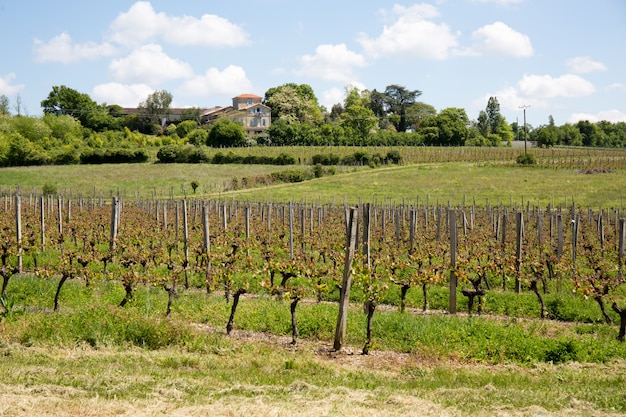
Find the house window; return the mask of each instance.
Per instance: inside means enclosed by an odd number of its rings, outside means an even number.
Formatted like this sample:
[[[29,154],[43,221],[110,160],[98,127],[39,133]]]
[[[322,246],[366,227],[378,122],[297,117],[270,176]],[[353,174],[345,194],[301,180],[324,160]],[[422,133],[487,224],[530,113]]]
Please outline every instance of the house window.
[[[261,120],[261,126],[266,126],[266,119],[264,118],[262,119]]]
[[[253,104],[253,99],[249,98],[247,99],[246,100],[246,104],[249,105]]]

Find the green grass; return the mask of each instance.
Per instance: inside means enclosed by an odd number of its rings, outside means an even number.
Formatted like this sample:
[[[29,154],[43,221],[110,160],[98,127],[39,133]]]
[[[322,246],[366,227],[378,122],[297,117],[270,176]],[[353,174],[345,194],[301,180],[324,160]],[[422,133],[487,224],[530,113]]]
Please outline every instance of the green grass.
[[[604,325],[597,304],[573,295],[568,288],[545,295],[549,316],[557,320],[538,320],[539,306],[534,294],[489,291],[484,301],[485,316],[466,317],[466,298],[458,294],[458,315],[444,314],[448,301],[446,287],[429,287],[430,314],[397,312],[398,288],[392,288],[374,316],[372,355],[358,355],[365,340],[365,318],[360,305],[350,307],[346,353],[329,353],[337,315],[337,303],[302,302],[297,312],[301,339],[297,347],[290,346],[289,305],[266,295],[248,295],[241,301],[232,338],[224,334],[230,307],[219,292],[208,296],[201,290],[182,291],[174,303],[172,317],[165,319],[166,294],[161,287],[139,286],[132,304],[122,309],[117,307],[124,295],[120,282],[95,280],[88,288],[80,281],[69,281],[62,289],[59,313],[51,312],[57,280],[14,275],[9,283],[10,311],[0,311],[0,415],[118,415],[122,414],[251,415],[539,415],[543,414],[600,415],[626,412],[626,345],[616,341],[617,325]],[[350,170],[345,174],[305,182],[225,194],[220,191],[234,178],[250,177],[293,167],[140,164],[136,165],[9,168],[0,170],[0,187],[21,187],[23,193],[53,183],[64,194],[106,195],[119,192],[128,197],[192,194],[191,181],[199,181],[198,197],[221,196],[251,200],[329,202],[394,201],[465,204],[522,204],[570,204],[573,197],[578,207],[622,207],[626,169],[588,176],[574,169],[506,166],[494,163],[452,162]],[[409,290],[408,307],[419,309],[422,303],[420,288]],[[194,277],[191,282],[201,287],[203,279]]]
[[[491,165],[482,165],[474,163],[447,163],[400,166],[354,172],[338,176],[321,178],[306,182],[265,189],[237,192],[237,198],[262,200],[297,201],[301,200],[342,203],[345,199],[352,203],[365,201],[382,203],[385,199],[397,202],[423,202],[459,205],[465,203],[470,206],[474,200],[481,207],[488,202],[492,205],[518,205],[528,202],[546,207],[550,203],[567,206],[574,200],[577,205],[585,207],[621,207],[626,193],[621,185],[626,182],[626,170],[600,174],[583,174],[576,170],[557,170],[546,168]]]
[[[299,325],[302,337],[297,347],[289,346],[289,306],[265,295],[243,298],[235,320],[236,332],[228,338],[223,330],[230,309],[220,294],[207,295],[198,290],[182,291],[169,320],[163,317],[167,297],[161,288],[140,287],[132,304],[124,309],[115,306],[123,294],[112,282],[97,282],[87,289],[81,282],[69,281],[63,291],[61,312],[54,313],[49,309],[56,281],[30,277],[13,277],[8,294],[16,300],[16,313],[0,322],[0,385],[5,393],[2,404],[12,404],[16,397],[29,402],[25,412],[42,413],[56,404],[69,411],[98,397],[99,405],[93,415],[115,415],[115,403],[141,409],[156,398],[170,410],[198,407],[207,415],[228,410],[233,414],[259,415],[268,414],[266,403],[286,414],[362,415],[368,410],[389,415],[491,415],[508,410],[555,413],[574,410],[579,415],[596,415],[608,412],[626,412],[625,391],[626,345],[615,341],[615,326],[572,324],[527,319],[453,316],[442,314],[400,314],[394,309],[381,308],[374,317],[374,349],[369,356],[357,355],[364,340],[364,317],[359,305],[351,308],[348,321],[347,355],[329,353],[337,311],[336,303],[302,303],[299,309]],[[40,396],[49,400],[36,408]]]
[[[14,189],[19,186],[24,194],[34,190],[37,194],[45,184],[52,184],[63,194],[102,195],[121,194],[131,199],[137,195],[163,197],[176,196],[215,197],[219,196],[261,201],[301,201],[342,204],[346,200],[353,204],[363,201],[425,202],[456,205],[476,203],[483,206],[488,202],[492,204],[517,205],[528,202],[545,206],[552,203],[567,206],[574,200],[578,206],[598,208],[622,207],[626,192],[622,186],[626,181],[626,169],[599,174],[583,174],[578,170],[480,164],[471,162],[448,163],[411,165],[373,169],[367,168],[348,168],[346,173],[293,184],[285,184],[226,193],[222,191],[236,178],[252,177],[294,168],[287,166],[148,164],[122,165],[29,167],[25,168],[4,168],[0,170],[0,186],[4,189]],[[191,181],[197,181],[200,185],[195,195],[192,190]]]

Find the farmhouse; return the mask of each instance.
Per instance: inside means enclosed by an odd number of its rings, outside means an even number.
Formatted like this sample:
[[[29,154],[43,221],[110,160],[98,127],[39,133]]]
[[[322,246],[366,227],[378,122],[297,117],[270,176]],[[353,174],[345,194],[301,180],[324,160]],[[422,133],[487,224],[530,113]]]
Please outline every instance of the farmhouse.
[[[242,94],[232,98],[232,105],[223,107],[221,106],[200,109],[199,122],[202,124],[211,124],[220,118],[227,118],[242,124],[248,135],[255,135],[268,129],[271,124],[271,109],[262,102],[262,97],[252,94]],[[190,108],[169,108],[167,114],[162,117],[162,125],[177,123],[184,119],[185,112],[189,112]],[[124,108],[123,113],[127,115],[134,115],[139,114],[139,109],[135,108]]]

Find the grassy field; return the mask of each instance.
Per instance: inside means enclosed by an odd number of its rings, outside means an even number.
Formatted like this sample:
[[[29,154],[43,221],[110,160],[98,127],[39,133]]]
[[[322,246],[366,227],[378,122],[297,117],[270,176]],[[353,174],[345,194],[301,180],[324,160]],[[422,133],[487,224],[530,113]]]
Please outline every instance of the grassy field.
[[[249,200],[329,202],[342,203],[346,200],[353,204],[363,201],[414,201],[457,205],[475,202],[483,207],[486,203],[511,205],[520,203],[567,205],[574,201],[581,207],[622,207],[626,193],[626,170],[589,174],[577,169],[562,169],[468,162],[451,162],[408,165],[374,168],[340,168],[338,174],[298,183],[273,185],[268,187],[246,189],[233,192],[224,192],[234,179],[250,178],[295,168],[291,166],[180,164],[150,164],[5,168],[0,169],[0,186],[7,193],[19,186],[23,193],[40,193],[44,185],[51,185],[64,195],[107,196],[118,193],[129,198],[137,196],[150,197],[189,196],[201,198],[229,197]],[[200,185],[195,195],[191,186],[194,180]]]
[[[541,415],[600,416],[625,415],[626,347],[613,339],[614,328],[596,324],[571,324],[525,318],[448,316],[436,310],[426,314],[413,310],[401,315],[395,308],[382,309],[375,318],[375,348],[368,356],[360,355],[364,320],[357,305],[350,308],[347,347],[340,353],[331,351],[336,305],[329,303],[304,303],[300,308],[300,326],[303,337],[296,346],[290,344],[288,304],[264,297],[251,296],[243,298],[234,333],[227,337],[224,330],[229,308],[220,294],[207,295],[200,291],[186,291],[176,300],[172,316],[165,320],[163,313],[167,297],[162,288],[143,287],[132,304],[122,309],[114,305],[124,295],[121,287],[105,280],[88,289],[79,281],[69,282],[63,292],[61,311],[53,313],[49,310],[56,280],[17,276],[9,288],[20,306],[1,321],[0,358],[0,416],[71,416],[156,415],[348,416],[406,415],[411,416],[534,416]],[[528,297],[517,304],[521,315],[530,304]],[[542,356],[544,351],[551,352],[552,362]],[[491,349],[492,359],[479,357]]]
[[[289,306],[265,295],[247,295],[242,301],[231,337],[224,330],[230,307],[219,293],[208,295],[201,290],[182,291],[169,318],[164,318],[167,296],[161,287],[143,286],[136,291],[136,299],[126,308],[117,307],[124,293],[118,279],[97,281],[90,287],[75,279],[64,285],[60,312],[52,313],[52,302],[58,278],[14,276],[7,290],[12,306],[0,310],[0,416],[252,416],[597,416],[626,415],[626,344],[615,341],[617,326],[603,324],[596,304],[569,291],[545,295],[552,320],[538,320],[538,306],[533,294],[492,291],[486,297],[483,317],[445,314],[446,288],[431,289],[429,313],[417,311],[422,301],[418,290],[409,292],[409,312],[401,315],[394,304],[396,290],[374,316],[374,347],[369,355],[359,354],[365,338],[365,319],[361,305],[353,305],[349,314],[347,348],[341,352],[331,351],[337,304],[303,301],[298,313],[301,338],[296,347],[290,343]],[[553,204],[598,208],[623,207],[626,169],[618,169],[621,153],[610,156],[567,150],[555,156],[546,151],[544,163],[536,167],[521,167],[509,162],[483,160],[480,153],[411,150],[413,158],[424,157],[420,163],[376,168],[343,168],[337,174],[304,182],[225,192],[233,179],[252,178],[281,170],[312,169],[307,166],[204,165],[156,164],[0,168],[0,186],[7,195],[19,186],[23,193],[39,193],[46,184],[67,195],[184,196],[254,200],[326,202],[395,201],[464,204]],[[589,165],[610,157],[611,169],[588,172]],[[459,311],[464,311],[466,299],[459,295]],[[426,160],[448,156],[453,162]],[[194,196],[191,181],[201,184]],[[547,163],[550,157],[560,158],[558,163]],[[496,150],[507,156],[512,150]]]

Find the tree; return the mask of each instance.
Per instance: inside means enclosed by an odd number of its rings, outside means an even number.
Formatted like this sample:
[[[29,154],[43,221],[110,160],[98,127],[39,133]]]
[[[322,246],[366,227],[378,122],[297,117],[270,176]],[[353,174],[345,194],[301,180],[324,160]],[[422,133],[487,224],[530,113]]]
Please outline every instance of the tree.
[[[44,114],[63,115],[69,115],[80,121],[83,126],[88,126],[88,118],[93,111],[97,109],[97,103],[92,100],[89,95],[77,91],[64,85],[59,86],[54,86],[46,99],[40,102]]]
[[[171,93],[170,93],[165,90],[156,90],[148,96],[146,100],[138,105],[138,112],[144,120],[152,124],[157,124],[162,125],[162,120],[166,119],[170,112],[170,106],[173,98]]]
[[[558,140],[558,144],[566,145],[571,146],[582,146],[582,136],[579,130],[576,126],[569,123],[566,123],[557,129]]]
[[[586,120],[580,120],[576,125],[582,137],[582,142],[583,146],[602,146],[604,142],[604,135],[602,131],[597,124],[592,123]]]
[[[489,132],[487,133],[496,133],[496,134],[500,131],[502,123],[506,123],[506,122],[500,112],[500,106],[498,101],[496,97],[489,97],[487,105],[485,112],[488,120]]]
[[[437,112],[434,106],[423,102],[417,102],[408,107],[406,113],[407,121],[407,125],[415,128],[416,129],[420,126],[421,122],[426,118],[436,116]]]
[[[469,120],[464,109],[460,108],[446,108],[440,112],[437,116],[428,118],[423,121],[418,132],[425,134],[425,143],[433,145],[460,146],[464,145],[468,137],[469,132],[467,127]]]
[[[481,135],[486,138],[491,132],[489,121],[489,118],[486,112],[487,111],[481,110],[477,119],[476,126]]]
[[[225,118],[221,118],[214,123],[208,136],[208,142],[209,146],[218,147],[222,146],[225,147],[231,147],[244,145],[246,140],[246,133],[242,125]]]
[[[407,120],[407,109],[416,103],[416,99],[423,93],[418,90],[409,90],[399,85],[394,84],[387,86],[384,93],[380,93],[375,90],[369,95],[370,99],[370,107],[376,116],[385,116],[395,115],[397,117],[390,119],[398,132],[405,132],[411,124]]]
[[[344,106],[345,110],[341,117],[341,125],[348,136],[357,141],[364,141],[376,127],[377,119],[373,111],[366,105],[366,101],[360,94],[358,88],[353,88],[346,97]]]
[[[270,107],[273,120],[282,119],[290,119],[301,123],[314,124],[318,124],[322,122],[323,118],[320,106],[312,88],[306,84],[287,83],[281,86],[268,89],[264,98],[264,104]]]
[[[8,115],[10,114],[9,107],[9,100],[7,96],[5,95],[0,95],[0,115]]]

